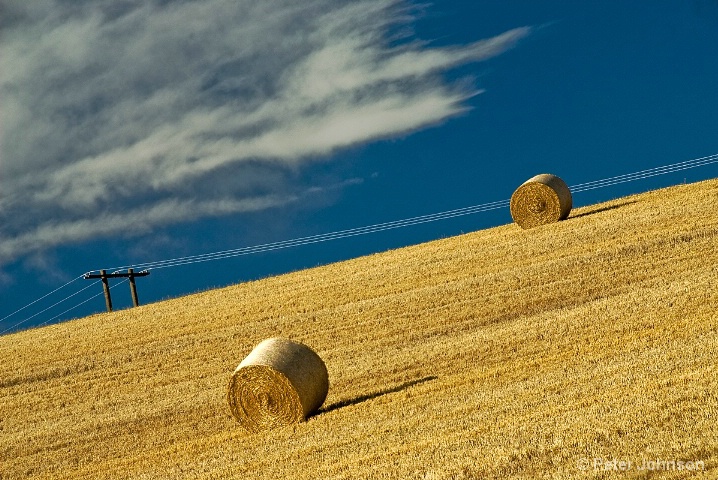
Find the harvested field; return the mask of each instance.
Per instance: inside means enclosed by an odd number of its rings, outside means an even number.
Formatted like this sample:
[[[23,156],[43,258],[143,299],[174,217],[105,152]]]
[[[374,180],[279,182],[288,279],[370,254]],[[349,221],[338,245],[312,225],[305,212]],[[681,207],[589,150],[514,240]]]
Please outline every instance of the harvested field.
[[[326,266],[0,337],[0,479],[72,479],[377,478],[457,479],[484,478],[671,478],[718,477],[718,215],[718,180],[714,180],[641,194],[574,210],[566,221],[526,230],[512,224]],[[323,408],[306,422],[260,434],[247,434],[232,416],[227,403],[227,384],[238,362],[263,338],[283,336],[311,345],[326,363],[331,388]]]

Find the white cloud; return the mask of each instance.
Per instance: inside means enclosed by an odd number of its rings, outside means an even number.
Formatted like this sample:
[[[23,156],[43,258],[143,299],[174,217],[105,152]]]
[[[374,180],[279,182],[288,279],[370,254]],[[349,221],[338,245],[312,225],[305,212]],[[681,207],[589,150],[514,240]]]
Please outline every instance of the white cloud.
[[[290,197],[265,196],[265,197],[234,199],[229,198],[204,201],[184,201],[173,199],[161,201],[148,206],[121,212],[97,214],[91,217],[73,220],[65,219],[58,221],[50,220],[36,228],[15,237],[4,239],[0,244],[0,259],[37,250],[37,245],[41,245],[45,248],[88,240],[87,232],[91,231],[94,236],[110,235],[119,233],[130,236],[145,233],[155,227],[182,221],[191,220],[205,216],[214,216],[242,212],[250,212],[279,206],[294,200]]]
[[[523,27],[469,45],[434,48],[411,38],[398,45],[391,38],[393,29],[410,19],[411,5],[401,0],[266,0],[144,1],[86,0],[5,0],[0,8],[0,183],[0,265],[27,253],[123,231],[129,227],[146,229],[207,216],[266,209],[298,199],[304,186],[293,185],[286,172],[330,156],[335,150],[381,138],[405,134],[440,122],[465,111],[464,100],[478,92],[447,85],[440,75],[449,68],[501,54],[530,32]]]

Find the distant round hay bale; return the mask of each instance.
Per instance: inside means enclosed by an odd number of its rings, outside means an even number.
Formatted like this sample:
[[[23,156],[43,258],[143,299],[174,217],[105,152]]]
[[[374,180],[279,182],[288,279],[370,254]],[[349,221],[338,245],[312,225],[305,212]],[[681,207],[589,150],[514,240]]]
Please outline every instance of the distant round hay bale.
[[[307,346],[298,342],[282,338],[272,338],[261,341],[236,368],[230,380],[227,397],[232,414],[246,430],[255,433],[300,422],[320,407],[326,398],[329,385],[327,368],[321,358]]]
[[[520,226],[525,229],[557,222],[568,217],[572,207],[572,198],[570,190],[566,183],[557,176],[549,174],[540,174],[529,179],[516,189],[510,200],[510,209],[513,220]]]

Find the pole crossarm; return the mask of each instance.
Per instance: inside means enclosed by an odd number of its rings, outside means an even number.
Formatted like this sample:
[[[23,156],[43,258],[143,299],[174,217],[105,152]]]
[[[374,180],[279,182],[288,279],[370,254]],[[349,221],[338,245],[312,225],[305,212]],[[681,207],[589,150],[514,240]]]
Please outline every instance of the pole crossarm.
[[[85,273],[83,276],[84,279],[91,279],[114,278],[120,278],[143,277],[149,275],[150,271],[146,270],[139,272],[132,272],[130,268],[129,271],[125,273],[117,273],[119,272],[111,273],[101,273],[97,274],[89,273]]]
[[[135,279],[137,277],[143,277],[150,274],[150,270],[145,270],[135,273],[133,268],[129,268],[126,273],[118,272],[106,273],[106,270],[99,270],[99,274],[96,274],[89,272],[83,275],[83,279],[101,279],[103,284],[103,289],[106,302],[107,311],[112,312],[112,303],[108,279],[113,278],[129,278],[130,289],[133,305],[135,307],[139,306],[136,288]]]

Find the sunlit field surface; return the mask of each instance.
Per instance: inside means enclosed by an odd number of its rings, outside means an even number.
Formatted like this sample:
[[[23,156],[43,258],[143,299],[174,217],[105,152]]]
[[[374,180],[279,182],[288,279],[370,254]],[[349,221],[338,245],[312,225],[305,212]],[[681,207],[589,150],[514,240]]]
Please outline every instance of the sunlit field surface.
[[[718,181],[714,180],[646,193],[574,210],[564,222],[525,231],[513,224],[307,270],[0,337],[0,475],[1,479],[48,478],[58,479],[393,478],[442,479],[501,478],[718,478]],[[329,371],[330,391],[323,408],[306,422],[267,433],[247,434],[230,414],[225,394],[232,371],[258,342],[276,335],[305,342],[323,358]]]

